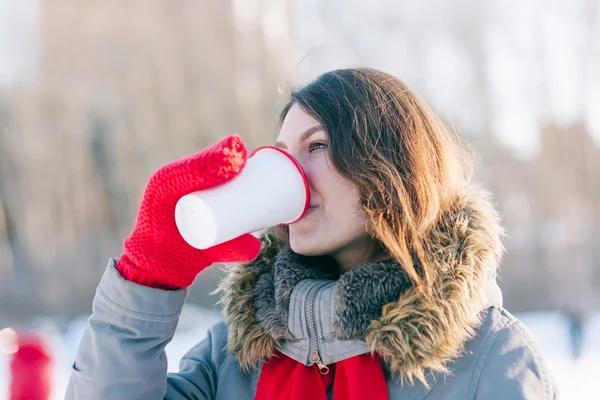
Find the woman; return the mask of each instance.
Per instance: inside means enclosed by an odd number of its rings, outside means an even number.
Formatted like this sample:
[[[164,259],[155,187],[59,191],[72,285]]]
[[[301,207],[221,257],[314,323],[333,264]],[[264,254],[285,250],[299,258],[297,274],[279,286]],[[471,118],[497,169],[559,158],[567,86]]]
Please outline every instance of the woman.
[[[276,145],[292,154],[306,171],[311,190],[312,208],[301,220],[284,228],[271,228],[258,240],[249,234],[205,251],[189,248],[177,233],[172,217],[175,203],[183,194],[212,187],[230,180],[245,166],[246,150],[237,136],[230,137],[194,156],[163,167],[149,181],[134,230],[125,243],[125,251],[118,261],[112,259],[98,289],[91,318],[79,348],[67,394],[68,399],[159,399],[463,399],[550,399],[556,396],[545,364],[535,341],[524,325],[502,308],[502,296],[494,278],[502,254],[501,229],[486,193],[470,184],[469,158],[457,139],[414,93],[397,79],[374,69],[348,69],[329,72],[294,93],[281,115],[282,125]],[[210,329],[207,337],[182,358],[178,374],[167,374],[164,347],[172,337],[188,287],[200,271],[214,262],[248,262],[234,265],[220,287],[225,320]]]

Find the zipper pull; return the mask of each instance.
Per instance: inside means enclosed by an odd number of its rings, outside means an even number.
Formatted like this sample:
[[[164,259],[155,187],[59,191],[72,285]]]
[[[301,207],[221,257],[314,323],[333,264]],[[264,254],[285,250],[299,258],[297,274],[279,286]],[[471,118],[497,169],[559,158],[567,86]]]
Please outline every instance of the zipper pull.
[[[312,350],[311,353],[311,361],[316,364],[318,368],[320,373],[324,375],[329,373],[329,368],[328,366],[321,363],[321,360],[317,350]]]

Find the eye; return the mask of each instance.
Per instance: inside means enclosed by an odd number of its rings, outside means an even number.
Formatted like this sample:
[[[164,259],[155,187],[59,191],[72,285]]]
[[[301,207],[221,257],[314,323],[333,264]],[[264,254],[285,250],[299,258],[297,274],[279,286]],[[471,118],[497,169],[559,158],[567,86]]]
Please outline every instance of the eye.
[[[327,148],[327,143],[319,141],[314,141],[310,143],[308,148],[309,153],[311,153],[316,150],[320,148]]]

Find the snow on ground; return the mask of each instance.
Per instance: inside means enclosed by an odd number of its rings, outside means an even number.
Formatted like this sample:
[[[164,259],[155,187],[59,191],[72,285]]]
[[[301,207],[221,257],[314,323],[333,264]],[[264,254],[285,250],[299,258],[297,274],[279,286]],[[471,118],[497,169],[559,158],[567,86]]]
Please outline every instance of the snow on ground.
[[[569,336],[567,321],[560,312],[532,312],[517,315],[534,334],[549,365],[551,372],[559,390],[559,396],[560,400],[581,399],[599,399],[597,380],[600,376],[600,313],[592,314],[586,318],[583,334],[582,354],[580,359],[574,360],[570,357]]]
[[[568,331],[567,321],[560,312],[531,312],[517,315],[535,335],[550,367],[553,377],[559,388],[561,399],[593,399],[599,397],[594,390],[600,371],[600,312],[587,317],[584,332],[583,352],[581,359],[575,361],[571,359],[569,352]],[[57,324],[50,318],[41,318],[34,323],[49,341],[55,365],[53,380],[54,386],[52,400],[63,399],[66,386],[69,378],[70,368],[88,317],[81,317],[71,322],[65,332],[60,331]],[[172,342],[166,347],[169,363],[169,371],[177,371],[179,361],[185,352],[203,338],[211,325],[221,319],[220,314],[213,310],[205,310],[188,303],[184,308],[177,331]],[[8,398],[8,355],[0,351],[0,400]]]

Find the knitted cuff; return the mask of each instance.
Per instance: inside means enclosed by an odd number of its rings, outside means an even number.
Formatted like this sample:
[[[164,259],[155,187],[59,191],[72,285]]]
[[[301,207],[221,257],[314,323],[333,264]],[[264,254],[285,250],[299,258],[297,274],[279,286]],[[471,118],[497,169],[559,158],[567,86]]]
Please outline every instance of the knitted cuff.
[[[120,258],[116,266],[116,268],[120,275],[127,280],[144,286],[167,290],[175,290],[182,288],[162,281],[148,272],[147,270],[141,269],[133,264],[126,254],[123,254]]]

